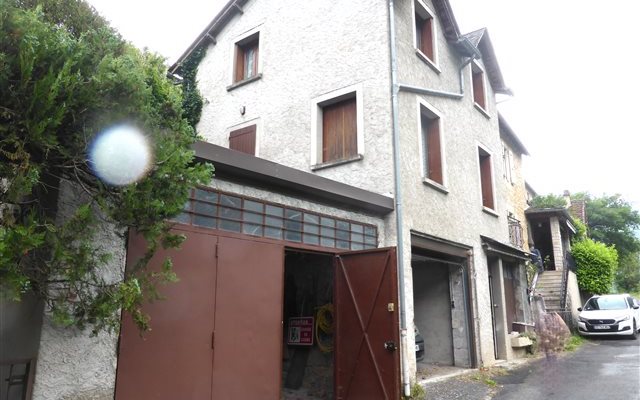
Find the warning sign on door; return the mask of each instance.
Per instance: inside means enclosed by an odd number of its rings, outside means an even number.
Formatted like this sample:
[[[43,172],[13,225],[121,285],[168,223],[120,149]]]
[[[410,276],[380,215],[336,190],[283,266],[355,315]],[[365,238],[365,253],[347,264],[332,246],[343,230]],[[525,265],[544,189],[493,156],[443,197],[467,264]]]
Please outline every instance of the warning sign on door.
[[[314,317],[295,317],[293,318],[289,318],[288,327],[288,339],[287,343],[290,345],[313,345],[313,337]]]

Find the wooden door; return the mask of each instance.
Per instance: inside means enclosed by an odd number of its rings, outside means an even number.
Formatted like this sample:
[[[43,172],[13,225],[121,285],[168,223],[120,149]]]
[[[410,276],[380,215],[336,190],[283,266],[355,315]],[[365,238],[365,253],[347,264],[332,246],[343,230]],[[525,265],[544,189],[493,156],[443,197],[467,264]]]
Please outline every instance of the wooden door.
[[[396,256],[395,248],[390,248],[338,254],[334,259],[335,277],[335,316],[336,320],[335,335],[335,399],[340,400],[349,399],[353,400],[400,399],[400,351],[398,317],[398,298]]]

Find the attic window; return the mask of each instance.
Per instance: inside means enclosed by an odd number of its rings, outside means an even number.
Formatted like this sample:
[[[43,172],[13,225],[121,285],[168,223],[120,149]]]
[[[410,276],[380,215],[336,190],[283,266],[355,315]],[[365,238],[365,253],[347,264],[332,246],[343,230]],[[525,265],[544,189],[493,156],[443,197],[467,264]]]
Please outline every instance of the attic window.
[[[415,45],[418,55],[433,66],[436,66],[435,20],[434,15],[422,1],[417,1],[414,3],[415,13]]]

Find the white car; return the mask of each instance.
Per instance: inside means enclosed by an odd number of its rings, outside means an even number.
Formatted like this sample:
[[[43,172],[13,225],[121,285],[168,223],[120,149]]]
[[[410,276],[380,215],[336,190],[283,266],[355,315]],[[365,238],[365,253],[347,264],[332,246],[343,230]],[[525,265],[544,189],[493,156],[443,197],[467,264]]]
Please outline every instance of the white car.
[[[585,336],[612,335],[625,335],[636,340],[640,324],[640,307],[637,301],[628,294],[611,294],[609,295],[597,295],[590,298],[582,308],[577,308],[580,312],[578,325],[579,333]]]

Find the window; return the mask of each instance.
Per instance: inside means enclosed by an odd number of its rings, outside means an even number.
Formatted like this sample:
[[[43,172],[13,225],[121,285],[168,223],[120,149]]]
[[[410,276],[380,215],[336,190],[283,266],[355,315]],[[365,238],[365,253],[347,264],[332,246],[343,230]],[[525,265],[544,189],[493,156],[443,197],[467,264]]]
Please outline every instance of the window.
[[[235,52],[234,83],[249,79],[258,76],[259,44],[259,31],[243,39],[236,43]]]
[[[321,95],[311,101],[311,158],[311,170],[317,170],[332,167],[363,159],[364,150],[363,121],[363,92],[361,84],[356,84]]]
[[[482,203],[484,207],[491,209],[495,209],[493,193],[492,172],[491,160],[491,156],[488,152],[483,149],[479,147],[478,150],[479,157],[480,175],[482,198]]]
[[[208,229],[215,229],[278,240],[301,243],[308,245],[335,248],[347,250],[359,250],[377,248],[378,234],[376,226],[291,207],[284,205],[224,192],[209,188],[196,188],[191,191],[190,196],[181,213],[173,221]]]
[[[251,125],[231,131],[229,135],[229,148],[234,150],[253,155],[255,155],[256,141],[256,125]]]
[[[505,145],[503,145],[503,165],[504,177],[509,183],[513,184],[513,154],[511,150]]]
[[[472,81],[474,102],[483,110],[486,110],[486,98],[484,78],[484,71],[480,68],[478,64],[474,62],[472,65]]]
[[[357,121],[356,98],[354,97],[329,105],[322,107],[322,162],[327,162],[348,159],[357,155]]]
[[[435,26],[435,20],[433,14],[422,2],[417,1],[414,3],[415,15],[415,37],[416,41],[415,45],[420,55],[435,66],[436,61]]]
[[[421,104],[420,109],[421,129],[423,152],[425,178],[443,185],[442,151],[441,146],[440,118],[433,112]]]

